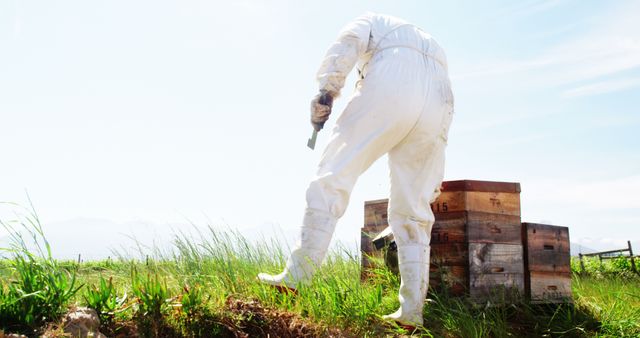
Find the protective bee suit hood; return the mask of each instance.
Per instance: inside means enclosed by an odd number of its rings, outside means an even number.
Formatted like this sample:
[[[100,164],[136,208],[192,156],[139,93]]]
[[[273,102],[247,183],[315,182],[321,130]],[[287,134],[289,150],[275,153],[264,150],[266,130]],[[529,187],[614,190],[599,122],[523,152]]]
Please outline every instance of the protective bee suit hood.
[[[453,116],[453,97],[447,72],[447,64],[444,52],[431,36],[413,25],[394,17],[372,13],[368,13],[355,19],[344,28],[328,50],[317,74],[319,90],[330,93],[334,98],[339,96],[348,73],[357,65],[362,75],[346,107],[337,120],[315,176],[307,189],[307,206],[298,244],[289,258],[285,270],[279,275],[260,274],[259,279],[266,283],[294,288],[301,283],[308,283],[317,267],[321,264],[338,220],[346,210],[351,192],[359,176],[383,155],[388,154],[391,185],[388,215],[389,222],[398,246],[401,281],[399,311],[387,317],[402,323],[422,325],[422,311],[428,283],[430,234],[434,219],[429,203],[437,198],[444,171],[444,155],[449,127]]]

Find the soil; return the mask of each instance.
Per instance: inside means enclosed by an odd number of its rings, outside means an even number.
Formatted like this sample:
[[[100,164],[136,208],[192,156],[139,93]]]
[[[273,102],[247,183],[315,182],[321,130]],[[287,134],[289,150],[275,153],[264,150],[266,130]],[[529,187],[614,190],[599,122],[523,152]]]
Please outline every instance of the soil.
[[[226,303],[227,311],[230,315],[229,318],[223,319],[223,323],[228,330],[231,337],[243,338],[249,337],[356,337],[345,331],[337,329],[324,327],[305,318],[300,317],[299,315],[263,307],[259,302],[254,300],[246,301],[237,299],[229,298]]]
[[[266,337],[298,338],[311,337],[358,337],[347,331],[334,328],[329,328],[297,314],[266,307],[256,300],[245,300],[229,297],[226,301],[225,308],[221,315],[199,318],[197,322],[199,333],[195,335],[202,338],[218,337],[233,338]],[[134,320],[117,321],[108,325],[102,325],[100,329],[107,337],[126,338],[153,336],[168,338],[177,338],[190,337],[194,334],[186,336],[181,334],[165,321],[159,323],[155,334],[140,329]],[[48,324],[42,335],[49,338],[68,337],[63,331],[60,324]]]

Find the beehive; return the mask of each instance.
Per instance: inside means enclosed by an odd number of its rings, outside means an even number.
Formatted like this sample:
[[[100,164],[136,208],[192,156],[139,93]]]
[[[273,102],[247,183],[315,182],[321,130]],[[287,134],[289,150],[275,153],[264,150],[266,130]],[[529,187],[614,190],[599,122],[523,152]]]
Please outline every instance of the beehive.
[[[509,289],[512,298],[524,293],[524,287],[523,250],[520,237],[520,220],[519,216],[489,214],[478,212],[459,212],[446,215],[440,215],[432,231],[431,247],[430,283],[433,288],[444,289],[455,295],[460,295],[468,293],[471,298],[480,301],[486,300],[494,293],[504,294],[503,289]]]
[[[523,252],[520,225],[520,187],[518,183],[491,182],[466,180],[443,182],[441,195],[431,206],[436,219],[431,236],[430,286],[458,295],[467,294],[474,300],[483,301],[495,295],[502,296],[508,294],[512,298],[524,293],[524,279]],[[365,225],[362,238],[363,258],[363,268],[370,266],[367,255],[380,255],[373,246],[371,238],[387,227],[387,200],[380,200],[365,203]]]
[[[525,269],[525,285],[526,293],[532,303],[563,303],[572,301],[569,232],[568,227],[531,223],[523,223],[522,228],[523,243],[525,243],[525,253],[524,257]]]
[[[372,267],[372,263],[370,257],[382,257],[383,253],[379,248],[375,248],[373,244],[373,238],[382,232],[388,226],[387,219],[387,211],[388,199],[383,199],[381,200],[369,201],[365,202],[364,215],[365,224],[361,231],[361,250],[362,254],[361,263],[363,275],[364,276],[368,268]]]

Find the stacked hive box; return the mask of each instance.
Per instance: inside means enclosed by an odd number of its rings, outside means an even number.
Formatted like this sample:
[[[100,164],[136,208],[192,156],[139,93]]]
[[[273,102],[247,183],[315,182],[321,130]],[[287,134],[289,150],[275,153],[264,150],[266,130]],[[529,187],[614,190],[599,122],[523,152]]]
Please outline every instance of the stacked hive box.
[[[472,300],[483,301],[495,296],[506,296],[517,297],[524,294],[524,280],[523,251],[520,227],[520,184],[513,183],[472,181],[461,181],[443,182],[441,194],[432,206],[436,219],[432,230],[431,251],[431,283],[433,287],[448,289],[454,294],[468,293]]]
[[[532,303],[563,303],[572,301],[570,259],[570,246],[568,228],[543,224],[522,223],[522,234],[525,251],[524,259],[525,267],[525,284],[526,292]]]
[[[373,245],[373,238],[380,234],[388,226],[387,219],[387,208],[388,200],[387,199],[370,201],[365,202],[365,223],[361,233],[362,270],[364,276],[367,270],[372,267],[371,257],[377,257],[381,258],[384,253]]]
[[[495,294],[512,296],[524,294],[524,277],[523,252],[520,225],[520,185],[515,183],[490,182],[465,180],[457,181],[443,182],[441,195],[431,206],[436,218],[432,231],[431,248],[430,285],[436,288],[445,289],[454,294],[468,294],[473,300],[484,301]],[[386,199],[365,203],[365,225],[362,238],[363,267],[368,267],[367,254],[376,254],[370,236],[378,233],[386,227]]]

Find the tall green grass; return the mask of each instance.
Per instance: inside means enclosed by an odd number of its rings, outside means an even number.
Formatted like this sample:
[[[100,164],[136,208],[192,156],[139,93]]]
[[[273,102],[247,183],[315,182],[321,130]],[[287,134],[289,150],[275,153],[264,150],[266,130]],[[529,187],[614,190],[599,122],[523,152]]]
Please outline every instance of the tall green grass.
[[[230,313],[230,300],[239,299],[292,315],[327,328],[341,328],[343,335],[361,337],[409,334],[403,329],[383,321],[380,316],[397,309],[398,276],[387,269],[384,262],[378,261],[365,280],[361,280],[360,256],[349,249],[339,248],[331,253],[309,286],[301,287],[297,295],[280,293],[268,286],[258,283],[256,277],[259,272],[278,272],[282,270],[286,256],[285,246],[274,240],[253,243],[232,229],[220,230],[211,226],[188,233],[180,231],[174,235],[172,248],[165,250],[152,249],[147,252],[138,245],[138,257],[122,255],[104,261],[83,263],[55,261],[35,213],[17,223],[2,223],[12,235],[12,247],[4,249],[5,259],[0,262],[5,278],[0,289],[0,328],[30,333],[45,322],[54,321],[71,305],[88,305],[98,310],[109,334],[120,334],[129,325],[135,325],[139,334],[144,337],[215,337],[249,325],[272,325],[262,316],[251,317],[250,312]],[[424,311],[425,328],[412,333],[429,337],[590,337],[594,336],[625,337],[640,337],[640,278],[625,275],[573,276],[574,304],[554,305],[506,304],[475,304],[464,299],[431,292]],[[44,244],[31,252],[19,230],[39,239]]]
[[[184,277],[181,283],[199,283],[209,287],[214,298],[220,302],[232,295],[250,295],[266,305],[298,313],[327,323],[360,326],[379,321],[380,314],[384,311],[390,311],[394,306],[396,295],[385,291],[393,285],[384,285],[382,281],[391,282],[397,286],[398,278],[384,268],[377,271],[386,277],[377,283],[360,283],[360,258],[343,248],[339,248],[331,253],[310,286],[301,286],[297,296],[277,293],[271,287],[258,283],[256,277],[259,272],[269,272],[278,273],[283,269],[286,257],[280,243],[276,241],[264,241],[257,243],[251,243],[238,232],[231,230],[221,232],[209,226],[206,232],[198,232],[197,237],[181,234],[176,236],[174,241],[176,250],[171,258],[176,269],[173,273]]]
[[[6,221],[0,220],[0,224],[8,232],[10,239],[8,246],[0,249],[4,258],[3,271],[1,275],[6,276],[0,282],[0,327],[25,331],[33,331],[47,322],[57,320],[66,310],[69,301],[81,287],[76,281],[76,266],[69,269],[62,268],[52,256],[51,248],[45,237],[38,217],[33,208],[29,209],[20,208],[21,213],[17,213],[15,220]],[[32,239],[32,248],[28,247],[26,238]]]
[[[361,281],[360,257],[347,249],[338,249],[331,253],[310,286],[301,287],[297,295],[283,294],[276,292],[270,287],[257,283],[255,277],[259,271],[280,272],[286,257],[279,242],[264,242],[253,244],[233,230],[223,231],[210,227],[194,236],[179,234],[174,239],[175,249],[170,256],[156,256],[153,260],[155,269],[162,269],[167,278],[175,278],[174,283],[181,284],[197,283],[203,286],[210,297],[212,306],[221,308],[228,296],[256,299],[268,306],[299,314],[330,326],[351,328],[353,334],[365,336],[391,335],[405,333],[402,329],[381,321],[381,315],[394,311],[398,305],[397,297],[398,277],[386,268],[383,261],[377,261],[377,267],[370,271],[368,280]],[[576,275],[574,279],[575,304],[557,306],[520,304],[483,307],[463,299],[430,293],[431,300],[425,308],[425,329],[418,333],[427,336],[475,337],[552,336],[585,337],[614,332],[606,327],[621,327],[615,334],[631,336],[640,334],[634,323],[640,322],[634,311],[620,311],[604,317],[596,305],[606,300],[601,294],[590,301],[581,294],[589,289],[582,288],[585,284],[596,288],[603,284],[603,290],[614,290],[621,285],[608,285],[594,279],[583,279]],[[629,285],[628,294],[637,297],[640,287],[640,281],[632,276],[627,281]],[[617,305],[623,308],[630,302],[622,302]]]
[[[574,278],[573,283],[574,293],[579,295],[576,306],[592,313],[599,323],[599,332],[602,336],[619,337],[640,337],[640,278],[636,277],[615,276],[605,278],[590,276]]]

